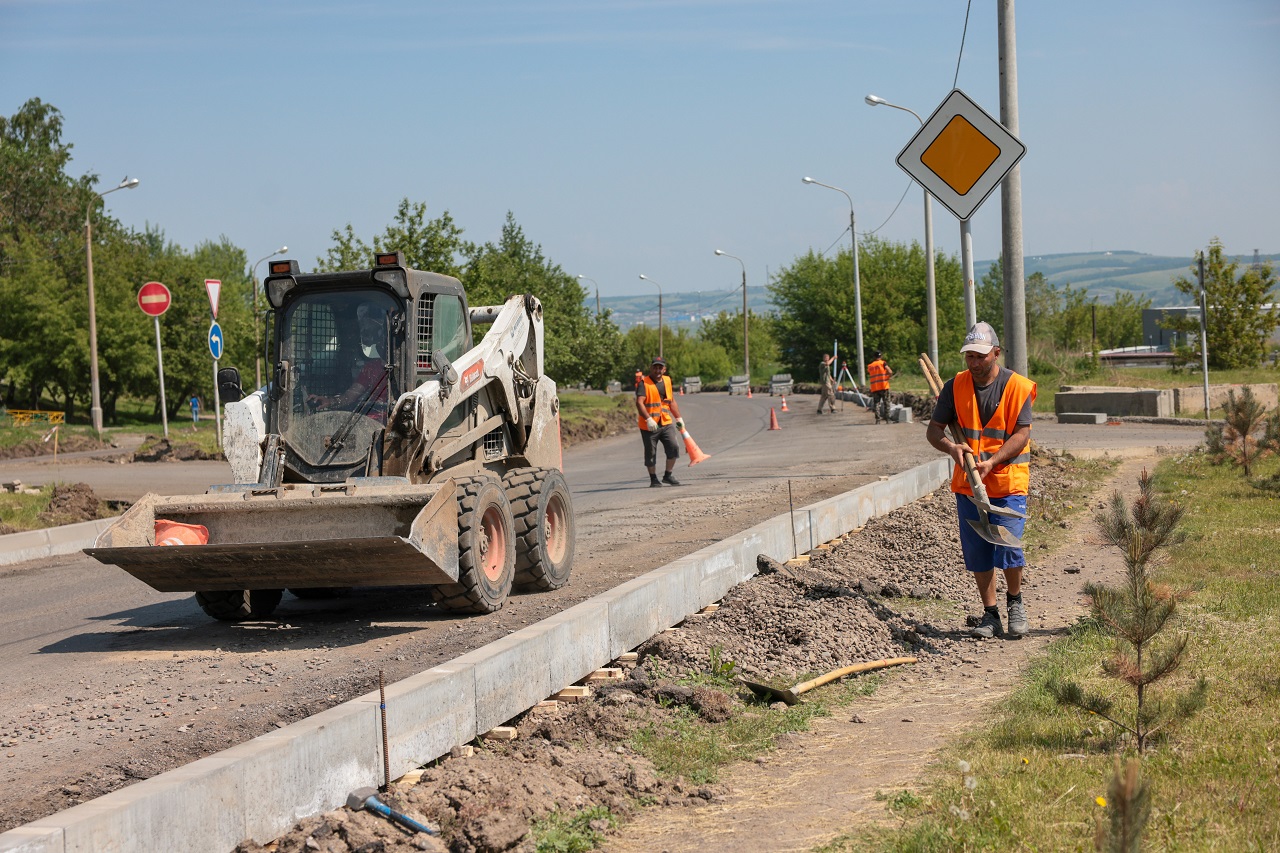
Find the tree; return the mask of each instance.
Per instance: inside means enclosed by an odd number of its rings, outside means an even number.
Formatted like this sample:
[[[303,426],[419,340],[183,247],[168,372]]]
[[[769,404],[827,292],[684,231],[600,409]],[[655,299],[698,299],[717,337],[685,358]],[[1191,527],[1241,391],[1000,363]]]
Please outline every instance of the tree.
[[[1224,422],[1210,426],[1206,431],[1206,443],[1209,456],[1216,463],[1228,463],[1240,466],[1246,479],[1250,478],[1253,464],[1264,456],[1276,450],[1274,434],[1278,431],[1276,424],[1280,423],[1280,409],[1273,418],[1268,418],[1265,406],[1253,396],[1252,389],[1247,385],[1243,387],[1242,396],[1238,400],[1233,389],[1228,391]],[[1260,440],[1254,434],[1261,431],[1263,435]]]
[[[832,341],[839,341],[842,354],[852,350],[856,337],[856,317],[852,279],[852,254],[846,250],[831,260],[811,251],[777,273],[768,287],[772,301],[780,309],[775,332],[781,359],[794,375],[816,380],[820,354],[831,351]],[[865,349],[885,351],[891,363],[911,369],[917,354],[927,348],[925,293],[926,261],[918,242],[907,246],[867,237],[859,247],[859,260]],[[935,261],[940,353],[957,353],[965,333],[960,268],[955,257],[938,256]],[[958,368],[960,360],[957,354],[951,361]],[[856,353],[851,353],[850,361],[856,361]]]
[[[1114,711],[1114,702],[1101,692],[1088,692],[1075,682],[1052,679],[1045,686],[1060,704],[1075,707],[1104,718],[1134,737],[1139,754],[1150,737],[1169,724],[1187,718],[1203,706],[1208,685],[1202,676],[1192,688],[1166,702],[1151,697],[1149,687],[1173,674],[1180,666],[1189,640],[1185,633],[1162,645],[1157,640],[1176,613],[1178,595],[1155,584],[1148,567],[1157,550],[1182,542],[1183,534],[1177,529],[1184,511],[1179,505],[1160,499],[1145,468],[1139,479],[1139,495],[1130,507],[1117,491],[1108,507],[1095,513],[1095,520],[1105,540],[1121,549],[1126,567],[1126,581],[1116,588],[1092,583],[1085,586],[1094,619],[1117,639],[1110,658],[1103,662],[1103,673],[1134,689],[1135,702],[1132,711]]]
[[[374,236],[372,248],[356,235],[350,223],[332,232],[333,245],[328,250],[325,257],[317,259],[317,272],[366,269],[372,266],[374,252],[402,251],[409,267],[460,277],[462,259],[475,249],[471,244],[462,239],[463,229],[456,225],[450,212],[446,210],[436,219],[426,220],[426,203],[411,203],[407,197],[400,201],[393,223],[380,235]]]
[[[1247,269],[1237,277],[1238,263],[1226,261],[1222,242],[1216,236],[1210,243],[1205,262],[1205,294],[1208,307],[1205,319],[1209,366],[1214,369],[1248,368],[1258,366],[1265,358],[1268,339],[1280,324],[1280,309],[1276,306],[1271,292],[1276,283],[1274,269],[1269,262]],[[1196,318],[1178,317],[1168,321],[1167,327],[1187,333],[1191,343],[1189,355],[1192,360],[1201,360],[1199,326]],[[1179,277],[1173,283],[1181,293],[1199,302],[1198,264],[1192,264],[1193,278]]]
[[[729,374],[691,372],[687,375],[700,375],[710,381],[716,380],[740,373],[744,348],[742,314],[721,311],[717,316],[701,319],[697,335],[698,339],[717,346],[733,366]],[[749,354],[751,371],[754,376],[770,376],[779,362],[779,350],[773,334],[773,320],[749,310],[748,315]]]

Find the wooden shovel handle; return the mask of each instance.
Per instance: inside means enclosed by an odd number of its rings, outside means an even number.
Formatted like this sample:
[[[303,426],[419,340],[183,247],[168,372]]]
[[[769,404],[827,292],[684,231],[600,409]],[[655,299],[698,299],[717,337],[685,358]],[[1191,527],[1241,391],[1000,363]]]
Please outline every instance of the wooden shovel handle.
[[[856,664],[832,671],[792,687],[791,692],[796,695],[851,674],[879,669],[902,664],[912,664],[918,662],[916,657],[900,657]]]

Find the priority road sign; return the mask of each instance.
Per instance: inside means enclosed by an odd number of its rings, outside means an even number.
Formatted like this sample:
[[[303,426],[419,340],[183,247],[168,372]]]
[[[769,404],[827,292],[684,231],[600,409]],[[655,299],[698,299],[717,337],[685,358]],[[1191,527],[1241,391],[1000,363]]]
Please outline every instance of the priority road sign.
[[[158,317],[166,312],[171,303],[171,291],[162,283],[153,281],[143,285],[138,292],[137,301],[142,311],[148,315]]]
[[[1025,153],[1026,146],[959,89],[953,89],[897,157],[897,164],[961,220],[968,220]]]
[[[215,321],[210,324],[208,339],[209,349],[214,360],[220,359],[224,349],[224,341],[222,331],[218,323]]]

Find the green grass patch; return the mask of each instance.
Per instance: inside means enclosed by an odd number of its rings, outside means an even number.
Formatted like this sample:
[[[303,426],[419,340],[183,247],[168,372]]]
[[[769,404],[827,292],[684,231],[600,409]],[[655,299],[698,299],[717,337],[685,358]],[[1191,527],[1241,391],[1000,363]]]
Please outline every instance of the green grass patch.
[[[38,517],[48,506],[53,490],[52,484],[41,488],[38,494],[14,494],[0,491],[0,523],[19,531],[39,529],[47,526]]]
[[[617,818],[605,807],[598,806],[571,813],[553,812],[535,821],[531,827],[530,834],[535,846],[536,853],[585,853],[596,849],[604,842],[606,832],[618,824]]]
[[[1182,690],[1203,673],[1211,682],[1207,707],[1149,743],[1141,771],[1152,792],[1152,810],[1142,849],[1166,851],[1280,850],[1280,757],[1276,721],[1280,716],[1280,676],[1275,672],[1274,651],[1280,645],[1280,568],[1274,555],[1280,527],[1280,496],[1256,484],[1280,473],[1280,460],[1267,460],[1251,484],[1234,469],[1213,466],[1197,454],[1163,460],[1154,476],[1162,495],[1181,501],[1188,510],[1182,526],[1189,538],[1153,569],[1159,582],[1187,592],[1172,629],[1190,637],[1186,657],[1168,689]],[[920,789],[885,793],[888,824],[844,836],[822,849],[832,851],[1092,850],[1096,819],[1110,819],[1105,799],[1117,756],[1132,757],[1131,741],[1101,718],[1058,706],[1043,686],[1056,675],[1129,701],[1115,681],[1100,673],[1113,641],[1086,618],[1035,661],[1023,686],[1000,705],[990,726],[951,745],[925,770]],[[1151,689],[1158,700],[1164,683]]]

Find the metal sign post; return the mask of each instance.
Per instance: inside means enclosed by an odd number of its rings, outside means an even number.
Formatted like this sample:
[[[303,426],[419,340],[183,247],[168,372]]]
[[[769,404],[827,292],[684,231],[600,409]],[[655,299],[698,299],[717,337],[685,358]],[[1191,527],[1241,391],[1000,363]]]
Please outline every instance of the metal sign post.
[[[140,309],[153,317],[155,329],[161,413],[164,437],[168,439],[167,408],[164,378],[159,317],[166,312],[171,303],[171,293],[166,286],[158,282],[148,282],[140,288],[137,299]]]
[[[224,349],[224,342],[221,329],[217,322],[213,321],[210,326],[208,339],[209,347],[213,360],[213,382],[215,406],[216,434],[217,447],[222,448],[222,427],[220,405],[220,396],[218,384],[218,373],[219,367],[218,363]]]

